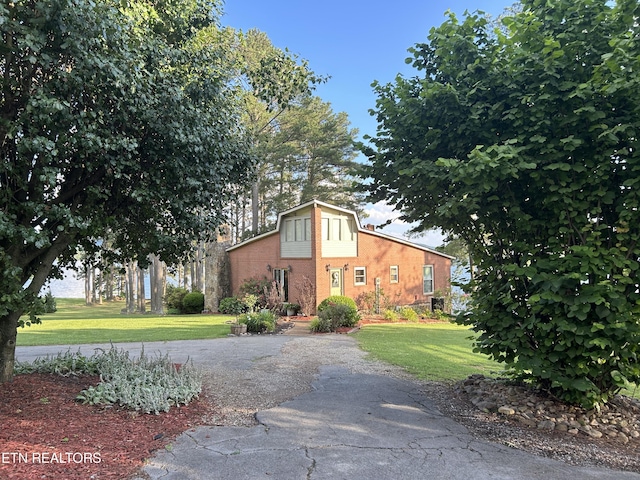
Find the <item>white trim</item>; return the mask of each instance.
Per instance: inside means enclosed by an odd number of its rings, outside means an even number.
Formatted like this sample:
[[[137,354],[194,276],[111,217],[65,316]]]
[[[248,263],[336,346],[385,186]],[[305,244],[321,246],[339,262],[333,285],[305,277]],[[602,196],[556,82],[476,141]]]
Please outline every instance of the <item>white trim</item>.
[[[365,266],[357,266],[353,268],[354,274],[354,285],[359,286],[366,285],[367,283],[367,275],[366,270],[367,270]],[[364,281],[362,282],[358,282],[357,280],[357,276],[358,276],[356,272],[358,270],[363,270]]]
[[[389,268],[389,283],[392,284],[398,284],[399,282],[399,265],[395,264],[397,265],[390,265]],[[392,269],[395,269],[395,281],[393,278]]]
[[[319,206],[338,211],[353,217],[357,232],[372,235],[412,247],[452,260],[456,258],[428,247],[399,238],[367,229],[362,226],[358,217],[355,211],[350,210],[332,205],[318,200],[313,200],[297,206],[278,214],[276,225],[274,230],[246,240],[228,248],[226,251],[230,251],[268,236],[280,231],[283,217],[299,210],[313,206]],[[322,233],[316,231],[316,235]]]
[[[423,295],[433,295],[435,290],[435,269],[433,264],[424,264],[422,267],[422,273]],[[424,284],[427,277],[425,277],[425,268],[430,268],[431,270],[431,279],[430,277],[431,285],[431,291],[425,291]]]

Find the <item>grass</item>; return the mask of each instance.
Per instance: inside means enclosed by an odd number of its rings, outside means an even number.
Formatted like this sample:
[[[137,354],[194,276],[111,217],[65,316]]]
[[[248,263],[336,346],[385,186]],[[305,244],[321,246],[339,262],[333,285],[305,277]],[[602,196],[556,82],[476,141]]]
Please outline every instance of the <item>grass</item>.
[[[473,333],[467,327],[448,323],[432,323],[428,324],[393,324],[367,325],[356,334],[360,347],[376,358],[401,367],[418,378],[432,381],[451,382],[463,379],[473,374],[482,374],[486,376],[494,376],[503,369],[501,365],[490,360],[484,355],[473,353],[470,337]],[[640,399],[640,387],[631,384],[630,388],[625,388],[619,393]]]
[[[483,355],[472,352],[472,342],[469,338],[472,333],[467,327],[446,323],[413,324],[392,324],[366,325],[356,335],[360,348],[370,353],[373,357],[404,368],[410,373],[425,380],[450,382],[463,379],[473,374],[482,374],[488,376],[501,370],[501,365],[489,360]]]
[[[56,299],[58,312],[41,316],[42,324],[26,327],[18,330],[17,346],[52,345],[121,342],[143,342],[218,338],[225,337],[230,331],[228,321],[235,317],[224,315],[188,315],[120,314],[121,310],[125,307],[125,302],[106,302],[102,305],[86,306],[83,299]]]

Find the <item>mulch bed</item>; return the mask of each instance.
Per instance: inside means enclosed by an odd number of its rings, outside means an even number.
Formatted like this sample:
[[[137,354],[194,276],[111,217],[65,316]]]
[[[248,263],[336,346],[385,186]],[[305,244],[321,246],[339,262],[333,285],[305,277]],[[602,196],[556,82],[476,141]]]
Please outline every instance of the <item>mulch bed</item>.
[[[0,385],[0,478],[27,480],[38,479],[93,480],[130,478],[157,449],[168,448],[176,436],[200,424],[213,407],[205,400],[197,400],[189,404],[158,415],[144,414],[113,407],[83,405],[75,400],[76,395],[88,386],[97,384],[99,379],[91,376],[74,376],[66,377],[44,374],[17,375],[12,382]]]

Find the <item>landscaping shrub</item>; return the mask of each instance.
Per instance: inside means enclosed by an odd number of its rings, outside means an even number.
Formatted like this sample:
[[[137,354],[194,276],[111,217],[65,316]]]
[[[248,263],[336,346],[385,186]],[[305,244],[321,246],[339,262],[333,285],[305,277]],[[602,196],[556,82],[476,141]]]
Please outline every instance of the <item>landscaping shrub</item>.
[[[307,315],[311,315],[316,305],[315,300],[315,290],[314,285],[309,276],[303,275],[301,280],[297,282],[298,290],[298,300],[302,314]]]
[[[327,306],[318,314],[318,318],[329,323],[331,332],[341,327],[354,327],[360,319],[356,309],[355,308],[345,304],[335,303],[337,304],[330,304]]]
[[[183,312],[188,314],[201,313],[204,308],[204,294],[198,291],[194,291],[185,295],[182,302],[183,306]]]
[[[248,308],[249,312],[253,312],[254,311],[259,299],[257,295],[251,294],[246,294],[243,298],[242,300],[245,306]]]
[[[410,322],[417,322],[418,320],[418,315],[416,311],[412,308],[407,306],[403,306],[405,307],[401,307],[399,314],[400,316]]]
[[[354,300],[348,297],[344,296],[330,296],[322,301],[318,306],[317,310],[318,314],[329,306],[333,304],[339,304],[346,305],[350,307],[357,312],[357,306]]]
[[[218,309],[220,313],[227,314],[233,314],[235,315],[243,313],[247,308],[245,304],[241,300],[234,296],[224,298],[220,301]]]
[[[431,317],[437,320],[442,321],[451,320],[451,317],[445,312],[439,309],[437,309],[432,312],[431,313]]]
[[[247,313],[243,314],[238,317],[238,323],[246,324],[248,332],[256,333],[271,332],[275,330],[276,322],[276,316],[271,312],[267,310],[256,313]]]
[[[239,296],[242,298],[248,295],[254,295],[257,297],[257,301],[255,305],[256,309],[264,308],[267,307],[267,296],[264,292],[268,292],[273,280],[270,280],[265,277],[252,277],[243,281],[238,290]]]
[[[386,309],[383,313],[383,318],[386,320],[394,322],[398,320],[398,314],[395,310],[391,309]]]
[[[55,313],[57,310],[57,306],[55,298],[52,294],[50,290],[45,294],[45,295],[43,299],[42,298],[43,308],[43,313]]]
[[[98,364],[99,366],[98,356],[86,357],[79,352],[73,353],[69,350],[64,353],[59,353],[55,356],[38,357],[33,362],[25,362],[15,361],[14,374],[16,375],[37,373],[50,374],[57,374],[62,376],[77,375],[83,374],[88,375],[95,375],[99,374]]]
[[[331,323],[328,319],[324,319],[319,317],[315,317],[310,323],[310,331],[317,333],[327,333],[331,331]]]
[[[182,287],[178,287],[168,284],[166,288],[166,293],[164,299],[167,308],[170,313],[183,313],[183,300],[185,296],[189,293],[187,289]]]
[[[76,398],[84,403],[93,404],[115,404],[138,411],[157,414],[162,411],[169,411],[171,406],[185,405],[199,395],[202,386],[201,375],[191,363],[184,364],[178,369],[167,355],[152,358],[145,355],[143,350],[138,359],[131,359],[128,352],[113,347],[108,351],[104,351],[87,358],[79,353],[68,352],[52,357],[40,358],[31,363],[16,362],[15,374],[34,373],[54,373],[67,376],[83,374],[100,375],[100,383],[80,392]]]

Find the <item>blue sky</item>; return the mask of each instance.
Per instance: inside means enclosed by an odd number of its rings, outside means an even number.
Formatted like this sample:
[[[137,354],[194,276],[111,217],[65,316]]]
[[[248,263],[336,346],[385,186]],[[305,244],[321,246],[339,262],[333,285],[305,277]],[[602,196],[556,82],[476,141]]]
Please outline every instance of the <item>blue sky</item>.
[[[245,31],[256,28],[266,33],[274,45],[282,49],[286,48],[308,61],[311,69],[318,74],[332,77],[316,89],[315,94],[331,104],[335,112],[347,112],[353,128],[357,128],[360,135],[375,135],[377,123],[367,110],[375,107],[376,98],[370,85],[375,80],[384,83],[392,82],[398,73],[411,77],[413,69],[403,61],[409,56],[407,49],[417,43],[426,42],[429,30],[445,21],[445,12],[450,9],[461,19],[466,9],[470,12],[481,10],[495,17],[514,2],[509,0],[400,0],[392,1],[370,0],[329,0],[309,2],[290,0],[226,0],[221,24]],[[394,214],[386,205],[377,204],[367,209],[369,223],[381,224]],[[397,235],[404,233],[409,227],[397,221],[385,229],[386,233]],[[443,236],[435,233],[425,235],[422,241],[433,246],[440,244]]]

